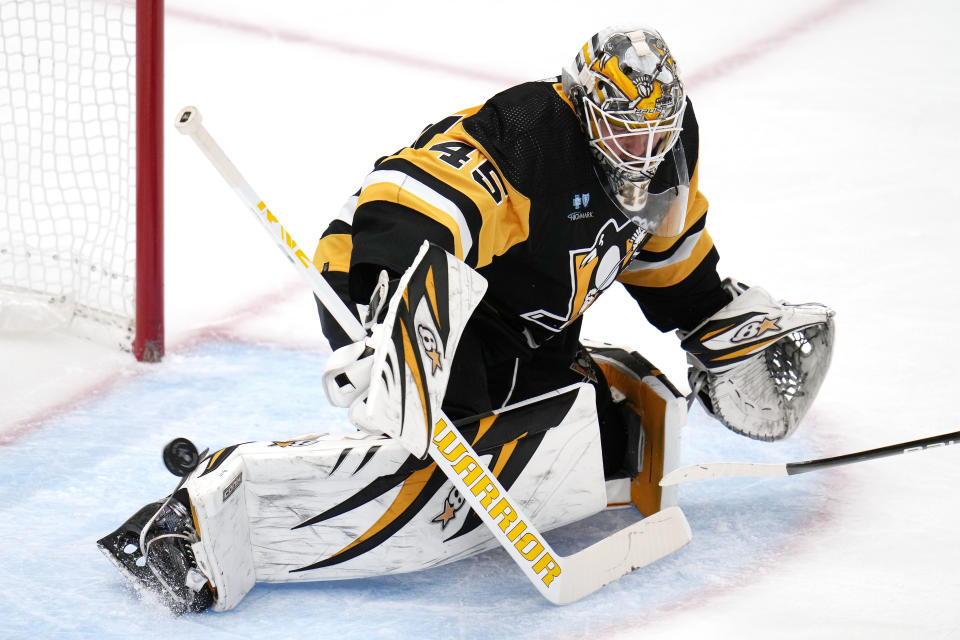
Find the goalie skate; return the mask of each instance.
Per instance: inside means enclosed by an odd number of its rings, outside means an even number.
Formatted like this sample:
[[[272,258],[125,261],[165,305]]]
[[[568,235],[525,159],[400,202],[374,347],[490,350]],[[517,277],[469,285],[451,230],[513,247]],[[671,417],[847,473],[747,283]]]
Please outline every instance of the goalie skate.
[[[161,602],[178,615],[188,611],[199,612],[212,606],[214,596],[206,577],[199,571],[190,545],[199,540],[189,511],[189,500],[186,490],[182,489],[167,499],[146,505],[116,530],[99,540],[97,544],[106,557],[130,579],[136,588],[156,594]]]

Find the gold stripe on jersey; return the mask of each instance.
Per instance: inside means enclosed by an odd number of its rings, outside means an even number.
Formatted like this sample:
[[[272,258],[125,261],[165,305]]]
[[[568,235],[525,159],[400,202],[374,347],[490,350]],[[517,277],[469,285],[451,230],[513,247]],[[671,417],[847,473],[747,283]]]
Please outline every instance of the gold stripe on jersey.
[[[563,90],[562,83],[558,82],[553,84],[553,87],[559,97],[575,112],[577,112],[573,105],[570,99]]]
[[[713,247],[713,240],[705,229],[689,239],[693,245],[683,259],[675,261],[671,259],[664,260],[664,266],[656,268],[656,263],[646,263],[643,268],[629,267],[616,279],[625,284],[647,287],[668,287],[678,284],[691,274],[708,254]]]
[[[495,256],[503,254],[512,247],[526,240],[529,235],[530,200],[507,181],[495,163],[485,155],[479,144],[463,130],[460,122],[446,132],[436,135],[420,148],[405,148],[396,155],[386,159],[382,166],[394,159],[402,159],[428,174],[430,181],[389,168],[391,174],[378,177],[379,169],[370,174],[361,191],[358,206],[377,201],[396,203],[414,210],[446,227],[453,237],[456,257],[464,261],[474,246],[477,258],[473,268],[487,266]],[[469,153],[469,159],[457,168],[441,160],[442,152],[431,151],[431,147],[443,142],[457,142],[467,144],[477,149]],[[476,177],[474,171],[486,161],[497,170],[495,190],[503,190],[499,203]],[[452,191],[473,204],[481,218],[479,232],[469,227],[468,212],[462,211],[449,196]],[[429,183],[436,181],[436,188]]]
[[[690,179],[689,188],[689,193],[694,195],[688,204],[685,222],[682,230],[678,236],[667,238],[653,236],[644,245],[643,250],[654,252],[662,252],[669,249],[681,238],[706,214],[708,207],[708,202],[706,198],[698,189],[699,175],[699,168],[697,165]]]
[[[465,255],[471,248],[474,242],[464,216],[454,203],[441,194],[423,184],[396,171],[375,171],[368,176],[372,181],[365,184],[357,206],[376,201],[383,201],[396,203],[414,210],[439,223],[450,231],[454,242],[454,253],[458,259],[463,260]],[[387,177],[389,173],[391,178],[399,178],[395,181],[376,181]]]
[[[313,258],[313,262],[322,272],[327,270],[348,273],[353,246],[351,234],[330,234],[320,239]]]
[[[487,156],[480,144],[464,130],[461,120],[445,134],[437,136],[435,140],[451,139],[466,142],[478,149],[476,162],[464,176],[469,178],[469,191],[465,192],[478,206],[483,222],[478,239],[476,268],[480,268],[490,264],[495,256],[502,255],[514,246],[527,240],[529,232],[530,199],[515,188],[506,178],[495,161]],[[498,205],[490,207],[493,202],[488,193],[470,177],[473,168],[480,165],[485,160],[490,162],[496,170],[501,183],[506,190],[506,197]],[[433,141],[425,149],[437,143]]]
[[[637,286],[662,288],[672,286],[681,282],[694,271],[714,246],[712,239],[705,228],[697,233],[687,236],[692,226],[702,219],[707,212],[708,202],[698,188],[698,169],[695,169],[690,182],[690,191],[694,195],[688,206],[683,231],[679,236],[671,238],[651,237],[643,247],[644,251],[659,253],[669,250],[678,242],[682,243],[670,256],[663,258],[661,267],[657,262],[642,263],[633,261],[617,279],[622,283]]]

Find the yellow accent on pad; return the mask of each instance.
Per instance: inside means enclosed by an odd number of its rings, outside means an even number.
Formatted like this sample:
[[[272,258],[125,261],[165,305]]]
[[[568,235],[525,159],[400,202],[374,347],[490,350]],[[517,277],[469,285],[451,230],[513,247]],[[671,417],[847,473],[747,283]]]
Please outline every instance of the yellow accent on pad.
[[[479,421],[479,425],[477,433],[470,446],[474,446],[480,439],[492,426],[498,416],[496,415],[493,415],[483,418]]]
[[[492,470],[494,476],[499,477],[499,475],[514,452],[520,440],[527,436],[526,432],[514,440],[503,445],[501,452]]]
[[[373,525],[348,545],[331,555],[329,559],[335,558],[378,533],[406,511],[422,491],[426,483],[436,468],[436,463],[431,463],[430,465],[411,474],[404,482],[399,493],[387,509]]]
[[[212,469],[218,459],[223,453],[225,450],[225,448],[219,450],[211,455],[210,459],[207,464],[207,470]]]
[[[438,295],[437,295],[433,269],[432,264],[428,270],[425,280],[426,287],[429,301],[433,312],[433,316],[436,320],[439,329],[441,319],[439,313],[437,302]]]
[[[599,365],[609,385],[624,393],[627,406],[640,416],[644,434],[644,443],[642,471],[630,481],[631,502],[645,517],[661,510],[662,489],[658,484],[664,473],[664,459],[666,416],[666,402],[644,380],[640,380],[614,365],[598,360]]]
[[[705,342],[711,338],[735,326],[735,323],[732,323],[724,327],[715,331],[710,332],[706,334],[700,338],[701,343]]]
[[[202,540],[203,538],[198,522],[198,518],[195,507],[191,500],[190,505],[191,516],[195,532],[196,532],[198,539]]]
[[[713,359],[715,361],[723,361],[732,359],[752,353],[779,339],[782,336],[778,336],[771,339],[758,343],[749,346]]]

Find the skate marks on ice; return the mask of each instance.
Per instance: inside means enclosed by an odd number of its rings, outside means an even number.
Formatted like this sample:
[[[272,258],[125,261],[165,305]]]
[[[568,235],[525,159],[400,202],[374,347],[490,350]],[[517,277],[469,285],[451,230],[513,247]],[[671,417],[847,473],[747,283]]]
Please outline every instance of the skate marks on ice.
[[[782,481],[746,479],[696,483],[681,488],[680,499],[695,535],[691,544],[664,560],[627,576],[579,602],[561,608],[539,597],[501,549],[441,567],[409,574],[351,581],[256,586],[235,611],[173,617],[157,603],[137,596],[94,546],[97,539],[117,526],[139,507],[172,491],[177,480],[164,469],[160,453],[166,441],[184,435],[203,447],[217,448],[242,441],[279,439],[309,432],[331,433],[351,430],[341,410],[327,406],[320,381],[325,355],[245,345],[210,343],[186,355],[174,355],[155,370],[129,380],[0,450],[0,537],[5,543],[0,565],[5,587],[0,592],[0,638],[34,634],[112,638],[181,636],[195,628],[209,637],[315,637],[319,629],[324,637],[352,638],[465,637],[482,628],[486,637],[573,637],[626,627],[639,627],[652,615],[696,602],[717,588],[733,587],[782,551],[823,508],[828,485],[818,473]],[[694,410],[684,434],[683,464],[712,459],[802,459],[814,453],[804,435],[773,445],[740,438]],[[546,534],[559,553],[571,552],[639,519],[634,509],[607,512]]]

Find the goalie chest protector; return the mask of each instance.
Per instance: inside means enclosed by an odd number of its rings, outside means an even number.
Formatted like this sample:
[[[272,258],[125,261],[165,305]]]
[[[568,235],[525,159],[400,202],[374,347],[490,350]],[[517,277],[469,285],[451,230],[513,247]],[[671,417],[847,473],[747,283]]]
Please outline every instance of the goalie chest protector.
[[[576,114],[555,80],[521,84],[496,95],[462,123],[463,129],[495,164],[503,179],[529,199],[529,236],[478,270],[489,282],[489,296],[501,311],[520,319],[538,343],[572,324],[627,266],[649,237],[608,198],[597,174],[597,170]],[[693,175],[697,153],[697,127],[692,108],[688,105],[680,143],[685,147],[689,175]],[[670,176],[676,173],[671,169],[659,173]]]
[[[465,110],[426,128],[412,145],[379,160],[345,215],[329,225],[314,260],[325,271],[349,270],[349,294],[353,301],[367,302],[381,268],[403,274],[425,239],[444,248],[478,271],[489,283],[486,300],[495,306],[503,318],[538,344],[571,326],[628,265],[649,237],[607,197],[576,113],[556,80],[524,83],[497,94],[481,106]],[[697,154],[697,125],[691,104],[687,106],[681,138],[689,176],[694,174]],[[676,174],[671,155],[661,164],[653,180],[668,188],[664,176]]]

